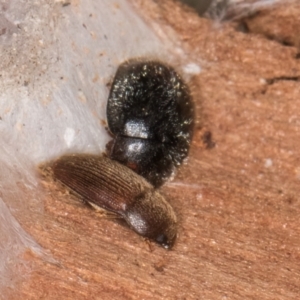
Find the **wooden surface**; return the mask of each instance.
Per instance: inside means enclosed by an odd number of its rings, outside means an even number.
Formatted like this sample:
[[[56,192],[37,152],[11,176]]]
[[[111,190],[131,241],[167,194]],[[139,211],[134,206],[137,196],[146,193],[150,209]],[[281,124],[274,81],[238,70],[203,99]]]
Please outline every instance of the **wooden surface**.
[[[179,34],[183,47],[191,61],[201,65],[202,72],[192,78],[190,83],[197,107],[198,122],[188,162],[180,170],[173,182],[163,187],[162,191],[168,198],[179,218],[179,234],[177,243],[172,251],[167,251],[153,244],[148,244],[140,237],[114,220],[104,218],[72,197],[53,190],[45,199],[45,216],[43,226],[36,225],[34,220],[24,228],[36,238],[40,245],[49,250],[56,263],[49,263],[28,254],[28,260],[33,261],[34,271],[21,285],[16,299],[299,299],[300,295],[300,161],[299,157],[300,141],[300,65],[298,45],[300,5],[293,4],[293,10],[286,6],[259,15],[243,22],[242,27],[237,23],[229,23],[219,26],[177,6],[171,12],[167,5],[169,0],[160,5],[151,1],[146,8],[136,0],[135,4],[151,19],[161,24],[163,30],[173,29]],[[288,25],[289,45],[283,41],[285,25]],[[248,28],[250,32],[239,32],[237,28]],[[207,131],[212,133],[212,141],[208,142]],[[278,25],[281,31],[271,30]]]

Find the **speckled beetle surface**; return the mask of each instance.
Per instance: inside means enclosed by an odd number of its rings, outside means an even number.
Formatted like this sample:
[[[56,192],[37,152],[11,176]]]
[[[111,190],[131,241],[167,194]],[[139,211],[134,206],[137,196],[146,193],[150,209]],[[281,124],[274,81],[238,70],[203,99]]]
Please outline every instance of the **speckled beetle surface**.
[[[189,91],[187,86],[173,68],[156,61],[148,61],[132,60],[120,65],[114,78],[108,99],[107,110],[107,117],[109,129],[115,138],[109,148],[109,156],[132,169],[145,178],[156,187],[164,183],[172,174],[176,167],[180,165],[188,153],[192,134],[194,111]]]

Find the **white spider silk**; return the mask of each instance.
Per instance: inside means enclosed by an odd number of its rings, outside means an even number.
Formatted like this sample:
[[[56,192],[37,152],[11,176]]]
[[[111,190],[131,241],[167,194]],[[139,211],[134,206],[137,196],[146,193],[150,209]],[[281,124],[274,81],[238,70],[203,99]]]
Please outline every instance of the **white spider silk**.
[[[30,266],[22,260],[22,254],[30,249],[43,259],[51,260],[51,253],[46,253],[25,230],[32,220],[42,223],[43,217],[42,191],[39,187],[39,180],[36,174],[36,166],[40,163],[69,152],[81,152],[98,153],[103,151],[109,138],[104,127],[106,101],[109,91],[107,85],[111,80],[119,64],[130,58],[144,56],[170,60],[170,56],[180,55],[180,49],[171,47],[173,37],[163,35],[157,26],[148,27],[126,0],[76,1],[67,6],[67,1],[53,0],[30,1],[24,0],[0,1],[0,167],[0,299],[7,299],[4,293],[7,287],[14,288],[16,282],[22,278],[25,267],[29,272]],[[264,2],[275,3],[279,1],[256,1],[251,5],[258,5]],[[158,32],[163,39],[158,38]]]

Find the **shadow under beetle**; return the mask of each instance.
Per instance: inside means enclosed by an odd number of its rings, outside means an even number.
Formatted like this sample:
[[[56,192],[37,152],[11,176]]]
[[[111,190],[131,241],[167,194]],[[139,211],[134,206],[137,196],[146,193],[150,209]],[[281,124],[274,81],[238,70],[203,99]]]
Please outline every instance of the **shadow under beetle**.
[[[156,187],[160,186],[168,179],[187,156],[192,135],[194,111],[189,90],[187,86],[173,68],[156,61],[131,60],[120,65],[114,78],[107,103],[107,115],[108,127],[114,138],[109,147],[109,156],[130,168],[145,178]]]

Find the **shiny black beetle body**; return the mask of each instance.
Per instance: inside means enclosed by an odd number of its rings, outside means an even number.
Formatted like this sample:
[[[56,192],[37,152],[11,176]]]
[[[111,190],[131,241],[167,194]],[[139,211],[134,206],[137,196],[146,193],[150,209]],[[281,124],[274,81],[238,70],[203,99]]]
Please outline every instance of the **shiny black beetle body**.
[[[107,117],[109,129],[114,136],[109,152],[110,157],[129,167],[145,178],[156,187],[160,186],[167,179],[171,176],[176,167],[180,165],[187,155],[192,134],[193,120],[193,106],[188,88],[174,69],[159,62],[134,60],[122,64],[118,69],[112,84],[107,106]]]

